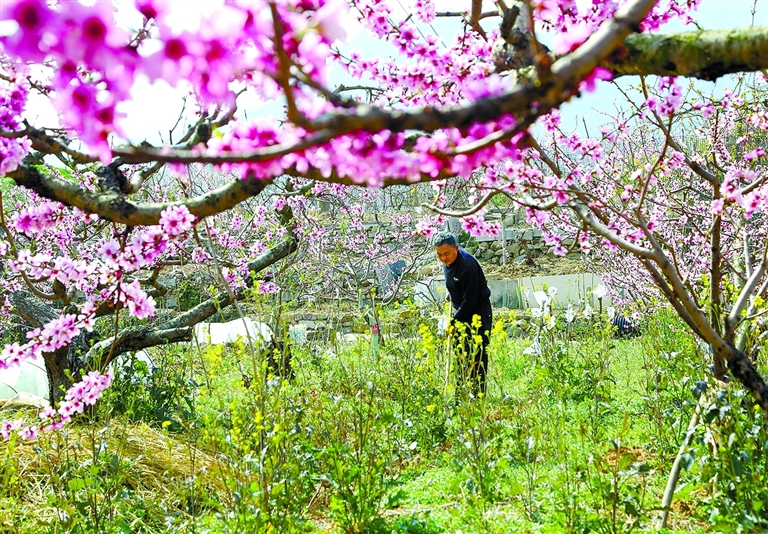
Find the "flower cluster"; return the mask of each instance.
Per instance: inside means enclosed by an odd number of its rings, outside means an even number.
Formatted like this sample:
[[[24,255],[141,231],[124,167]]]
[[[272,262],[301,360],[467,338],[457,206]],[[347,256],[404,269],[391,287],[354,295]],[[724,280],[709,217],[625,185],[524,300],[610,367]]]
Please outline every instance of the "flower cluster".
[[[27,360],[41,358],[43,353],[52,352],[69,344],[73,338],[79,334],[81,329],[92,331],[94,323],[93,309],[86,309],[84,314],[65,314],[51,321],[41,328],[37,328],[27,333],[29,341],[22,345],[15,343],[6,345],[0,353],[0,369],[17,366]]]
[[[155,312],[155,302],[153,298],[145,293],[141,288],[139,282],[136,280],[129,284],[124,283],[120,284],[120,290],[118,300],[127,306],[128,310],[131,315],[140,319],[147,318],[153,316]]]
[[[656,3],[652,10],[641,25],[642,31],[654,31],[658,29],[663,25],[678,17],[686,25],[693,22],[691,15],[698,7],[702,0],[663,0]]]
[[[10,220],[11,227],[18,232],[41,239],[40,243],[34,247],[42,251],[34,253],[28,248],[13,249],[4,242],[1,249],[4,254],[13,253],[8,264],[13,271],[39,283],[60,284],[71,292],[78,289],[88,297],[78,313],[66,313],[29,332],[27,342],[6,345],[0,353],[0,369],[18,366],[28,360],[42,359],[42,354],[54,352],[67,346],[84,330],[91,331],[94,326],[98,302],[106,302],[116,309],[125,308],[131,316],[141,319],[151,317],[155,312],[155,301],[142,289],[138,279],[131,278],[128,274],[155,264],[173,240],[179,240],[192,226],[194,219],[185,206],[170,207],[162,212],[159,226],[149,227],[135,233],[127,243],[112,239],[94,243],[98,255],[76,258],[61,252],[86,248],[86,243],[80,243],[75,247],[70,245],[75,237],[68,225],[72,216],[58,204],[42,201],[36,205],[21,208]],[[59,419],[48,428],[57,428],[68,421],[72,413],[81,412],[83,407],[93,403],[109,383],[111,375],[89,374],[78,387],[70,391],[58,411]],[[21,435],[35,436],[36,430],[33,426],[23,429],[15,423],[2,426],[8,432],[19,431]],[[62,233],[62,244],[50,243],[40,237]],[[8,290],[14,290],[9,284],[3,283]]]
[[[221,165],[223,171],[265,179],[281,175],[293,168],[305,171],[309,168],[316,168],[325,178],[334,174],[351,179],[354,183],[378,188],[387,179],[402,179],[413,182],[418,181],[424,174],[435,177],[440,175],[470,177],[476,168],[488,161],[502,161],[510,158],[519,159],[521,151],[516,143],[524,134],[519,134],[508,143],[497,143],[451,158],[452,153],[483,140],[495,132],[512,129],[516,120],[510,116],[503,116],[498,120],[472,126],[465,132],[455,128],[438,131],[430,137],[420,137],[412,149],[406,150],[406,133],[387,133],[373,134],[358,132],[340,136],[325,144],[270,160],[241,162]],[[213,139],[207,145],[215,153],[248,151],[274,146],[292,145],[307,134],[301,128],[270,124],[264,119],[240,123],[219,138]]]
[[[582,27],[593,30],[601,23],[614,15],[619,7],[627,2],[607,1],[579,2],[572,0],[531,0],[534,19],[541,24],[544,30],[561,34],[574,33],[578,34],[583,33]],[[643,31],[648,32],[657,30],[661,26],[675,19],[680,19],[685,25],[692,22],[690,14],[697,8],[702,0],[663,0],[656,3],[641,25]],[[577,41],[582,42],[587,37],[579,37]]]
[[[543,234],[545,244],[551,247],[552,253],[558,256],[564,256],[568,253],[568,249],[563,243],[562,236],[548,233]]]
[[[19,118],[25,107],[28,92],[25,85],[21,84],[13,85],[4,81],[0,81],[0,129],[8,131],[16,131],[19,127]],[[17,168],[23,158],[28,152],[31,147],[31,141],[26,137],[15,138],[0,137],[0,175],[4,175]]]
[[[429,239],[436,233],[436,226],[439,226],[440,223],[435,216],[427,216],[416,223],[415,228],[415,233]]]
[[[23,272],[36,279],[44,279],[55,280],[67,286],[74,285],[79,288],[84,288],[89,278],[94,272],[96,266],[84,260],[77,260],[64,256],[53,257],[46,253],[32,255],[28,249],[22,249],[15,260],[10,262],[11,269],[16,272]]]
[[[675,77],[659,77],[659,97],[653,96],[649,97],[646,104],[650,110],[663,116],[670,117],[674,115],[681,107],[683,100],[682,88],[677,82]],[[704,116],[708,114],[703,112]]]
[[[500,235],[501,229],[501,224],[498,222],[489,222],[484,219],[482,211],[477,213],[463,218],[461,224],[463,230],[473,237],[480,236],[485,236],[496,237]]]
[[[162,211],[159,223],[161,229],[168,235],[172,237],[177,237],[185,233],[192,228],[195,218],[184,204],[179,206],[171,206]]]
[[[114,371],[110,369],[105,373],[93,371],[84,376],[81,381],[72,385],[66,393],[64,400],[57,409],[49,406],[40,412],[39,417],[46,423],[45,430],[58,430],[71,420],[74,414],[83,413],[87,406],[93,406],[109,386],[114,378]]]
[[[18,419],[13,421],[3,421],[0,425],[0,437],[7,440],[13,433],[18,432],[22,435],[22,439],[33,439],[36,435],[37,431],[37,427],[28,427],[22,430],[24,423],[24,419]],[[29,438],[25,437],[29,434]]]
[[[235,2],[225,4],[170,2],[162,0],[137,0],[134,7],[147,20],[152,20],[151,31],[139,41],[133,42],[117,21],[112,3],[97,2],[89,7],[74,1],[54,5],[42,0],[4,0],[0,6],[0,20],[14,22],[18,30],[0,40],[6,52],[24,61],[46,62],[56,66],[50,85],[54,92],[53,103],[59,111],[64,125],[72,129],[106,161],[111,155],[107,137],[112,133],[121,134],[119,104],[131,99],[131,88],[135,80],[144,74],[152,80],[164,80],[173,86],[185,81],[194,88],[203,104],[234,102],[235,94],[229,85],[239,76],[248,72],[251,83],[262,86],[266,92],[274,92],[276,84],[273,78],[278,70],[273,38],[277,22],[273,21],[269,10],[259,3]],[[310,76],[320,82],[324,82],[331,42],[343,36],[344,30],[337,22],[347,3],[342,0],[287,0],[275,4],[284,34],[283,44],[287,53]],[[182,10],[184,21],[195,17],[195,32],[177,24]],[[8,166],[18,157],[11,153]]]
[[[24,209],[12,217],[11,225],[16,231],[32,235],[44,232],[52,228],[56,225],[59,212],[62,208],[61,204],[43,200],[38,204]]]

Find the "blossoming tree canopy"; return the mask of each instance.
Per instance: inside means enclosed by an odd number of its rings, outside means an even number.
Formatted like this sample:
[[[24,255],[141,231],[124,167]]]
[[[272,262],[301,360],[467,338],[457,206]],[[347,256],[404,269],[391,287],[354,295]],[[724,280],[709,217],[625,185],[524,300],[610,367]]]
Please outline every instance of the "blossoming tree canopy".
[[[526,207],[529,219],[547,230],[547,240],[559,255],[566,253],[565,236],[569,231],[584,251],[599,244],[633,253],[685,320],[768,410],[768,392],[740,347],[737,335],[756,289],[764,290],[765,267],[751,261],[742,292],[710,314],[655,234],[665,214],[645,212],[652,191],[679,167],[712,186],[715,221],[728,209],[758,213],[762,206],[762,176],[755,170],[765,153],[721,173],[676,141],[671,121],[685,108],[676,75],[711,79],[730,73],[768,68],[768,31],[762,28],[680,35],[657,34],[669,20],[690,21],[698,0],[467,2],[453,40],[439,39],[428,30],[436,16],[450,16],[437,1],[415,0],[403,16],[390,1],[297,0],[196,2],[148,0],[84,3],[74,1],[4,0],[0,7],[0,173],[4,174],[1,253],[8,261],[6,306],[32,326],[26,341],[5,346],[0,361],[5,367],[39,355],[45,359],[54,401],[68,388],[60,408],[43,414],[52,426],[64,422],[109,384],[109,375],[89,375],[87,385],[70,384],[63,369],[83,370],[122,351],[190,338],[190,327],[240,297],[251,276],[292,253],[307,231],[293,216],[309,196],[343,185],[381,186],[433,181],[437,189],[434,218],[422,220],[416,230],[428,235],[441,215],[462,215],[467,231],[493,233],[499,229],[483,220],[482,209],[497,194]],[[606,144],[627,135],[629,118],[595,139],[561,133],[555,108],[601,82],[626,74],[667,76],[647,94],[632,120],[658,126],[667,141],[656,139],[640,170],[597,190]],[[228,288],[182,315],[120,330],[104,340],[91,331],[95,320],[122,310],[141,320],[156,315],[154,297],[163,293],[156,275],[167,263],[217,261]],[[169,133],[162,143],[128,142],[125,110],[147,84],[184,91],[191,123],[180,135],[173,124],[156,125]],[[347,42],[347,29],[360,26],[369,38],[385,42],[396,58],[371,57]],[[28,105],[32,98],[48,100],[57,112],[57,120],[42,125]],[[275,102],[282,111],[277,118],[248,118],[248,103]],[[469,209],[448,204],[445,189],[469,183]],[[550,52],[535,37],[543,31],[556,34]],[[361,84],[355,89],[335,83],[336,71]],[[540,121],[548,134],[540,144],[529,131]],[[635,162],[611,159],[618,176]],[[715,102],[699,103],[702,114],[718,112]],[[710,273],[724,271],[718,255],[709,264]],[[39,303],[60,301],[61,314]],[[262,198],[256,206],[243,207],[245,199]],[[721,277],[714,277],[712,294],[719,293]],[[760,129],[759,112],[749,123]],[[276,289],[264,282],[262,292]]]
[[[134,7],[146,23],[130,32],[122,27],[111,4],[101,1],[90,7],[68,1],[57,7],[33,0],[3,3],[3,18],[16,23],[16,30],[2,40],[13,74],[7,77],[22,91],[15,98],[23,100],[29,84],[44,85],[60,115],[62,125],[87,146],[83,159],[98,157],[105,164],[117,156],[125,163],[206,161],[266,180],[287,172],[306,174],[312,169],[325,179],[370,185],[471,174],[480,164],[518,155],[518,143],[529,124],[582,88],[588,89],[611,73],[601,66],[633,30],[653,31],[672,17],[684,17],[697,2],[604,2],[580,11],[576,2],[535,2],[532,14],[538,25],[561,33],[556,51],[570,54],[553,64],[543,58],[537,61],[538,88],[497,76],[492,47],[497,34],[468,33],[442,49],[432,35],[422,36],[416,22],[430,22],[436,14],[433,2],[415,2],[415,21],[396,19],[389,2],[357,2],[350,13],[344,0],[316,1],[199,3],[136,1]],[[131,88],[142,79],[192,88],[201,111],[213,108],[233,109],[239,94],[253,93],[266,100],[278,98],[286,105],[288,122],[277,126],[274,121],[239,120],[204,144],[169,148],[110,145],[111,134],[122,135],[120,105],[131,99]],[[345,40],[343,17],[356,18],[376,37],[392,43],[409,62],[364,58],[353,51],[346,57],[334,43]],[[369,77],[381,90],[372,107],[334,92],[328,78],[331,64],[342,64],[352,76]],[[27,138],[17,137],[3,162],[8,171],[17,165]],[[202,9],[194,31],[174,23],[183,13]],[[415,130],[433,133],[411,141],[406,133]],[[29,66],[32,61],[53,67],[43,73]],[[213,128],[232,120],[225,114]],[[20,133],[12,122],[6,129]],[[591,33],[592,39],[577,47]]]

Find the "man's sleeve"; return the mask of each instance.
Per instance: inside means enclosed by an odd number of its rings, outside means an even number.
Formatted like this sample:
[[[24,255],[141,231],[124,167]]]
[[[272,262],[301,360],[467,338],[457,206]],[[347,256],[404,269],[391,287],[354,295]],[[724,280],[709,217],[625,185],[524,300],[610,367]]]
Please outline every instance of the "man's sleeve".
[[[471,268],[467,268],[463,274],[464,282],[463,300],[453,316],[455,320],[468,323],[471,322],[473,312],[476,306],[478,300],[480,280],[479,266],[472,265]]]

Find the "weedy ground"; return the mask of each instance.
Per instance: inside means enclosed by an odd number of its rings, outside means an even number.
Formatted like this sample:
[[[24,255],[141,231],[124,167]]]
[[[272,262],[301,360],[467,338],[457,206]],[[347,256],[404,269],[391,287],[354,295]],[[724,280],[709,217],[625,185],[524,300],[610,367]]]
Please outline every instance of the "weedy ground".
[[[274,375],[257,349],[247,344],[166,348],[155,352],[156,370],[137,360],[121,371],[103,402],[61,433],[46,434],[31,443],[10,439],[0,450],[0,532],[398,532],[402,533],[477,532],[658,532],[661,500],[671,467],[694,412],[700,419],[682,456],[683,468],[665,527],[668,532],[755,532],[768,527],[768,430],[764,417],[738,385],[716,383],[708,374],[706,357],[672,315],[662,310],[647,320],[640,338],[615,340],[605,321],[541,317],[539,339],[539,354],[524,354],[532,335],[511,316],[498,317],[492,334],[488,395],[476,399],[445,375],[451,351],[429,317],[385,318],[384,340],[377,348],[367,339],[353,343],[306,343],[292,347],[295,376],[291,381]],[[4,416],[35,415],[36,410],[6,406]]]

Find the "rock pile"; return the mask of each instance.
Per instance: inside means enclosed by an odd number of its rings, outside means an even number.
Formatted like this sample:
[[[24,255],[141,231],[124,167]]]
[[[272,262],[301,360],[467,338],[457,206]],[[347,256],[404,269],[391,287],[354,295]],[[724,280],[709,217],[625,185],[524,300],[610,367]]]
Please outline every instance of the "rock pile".
[[[513,229],[506,232],[506,240],[482,238],[478,239],[477,245],[467,245],[467,250],[474,255],[482,262],[486,264],[498,265],[516,263],[525,263],[543,256],[555,257],[551,247],[545,244],[541,230],[536,229],[522,230]],[[570,248],[574,243],[574,239],[564,239],[563,245]],[[574,252],[567,255],[571,258],[580,258],[580,252]],[[506,262],[505,258],[504,241],[506,241]]]

